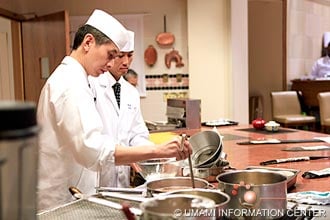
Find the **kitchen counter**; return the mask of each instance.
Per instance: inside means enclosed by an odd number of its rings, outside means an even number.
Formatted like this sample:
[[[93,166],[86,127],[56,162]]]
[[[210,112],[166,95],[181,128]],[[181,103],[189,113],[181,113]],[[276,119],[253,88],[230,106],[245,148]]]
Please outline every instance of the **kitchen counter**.
[[[227,155],[227,159],[229,162],[231,167],[238,169],[244,169],[249,166],[259,166],[260,162],[274,159],[295,157],[308,156],[330,156],[330,150],[316,151],[298,151],[300,152],[283,151],[282,149],[291,147],[308,146],[330,146],[327,142],[303,143],[277,144],[239,145],[238,143],[250,140],[271,139],[273,138],[283,140],[301,140],[312,139],[315,137],[328,137],[329,135],[322,133],[285,128],[280,128],[279,132],[257,131],[251,126],[237,125],[239,126],[230,126],[216,127],[220,134],[224,136],[223,143],[223,150]],[[303,161],[277,164],[273,165],[269,165],[266,167],[284,168],[300,170],[295,186],[289,192],[309,191],[313,190],[318,191],[330,191],[330,177],[315,179],[306,179],[301,176],[305,171],[326,169],[330,167],[330,159],[321,159],[319,160]],[[199,131],[199,130],[187,130],[187,134],[191,135]],[[211,130],[211,127],[202,127],[200,130]],[[177,132],[182,134],[182,131]]]
[[[286,148],[305,146],[330,146],[327,142],[303,143],[275,144],[241,145],[237,143],[241,142],[245,142],[249,140],[275,139],[284,140],[308,140],[313,139],[316,137],[330,137],[330,135],[322,133],[286,128],[282,128],[282,126],[278,132],[270,132],[263,130],[256,130],[250,125],[235,125],[233,126],[223,126],[217,127],[218,132],[224,137],[223,142],[223,150],[226,154],[231,167],[238,169],[244,169],[250,166],[260,166],[259,162],[275,159],[308,156],[330,156],[330,150],[316,151],[301,151],[297,152],[287,151],[282,150]],[[267,167],[292,169],[299,170],[295,187],[291,188],[289,192],[309,191],[313,190],[318,191],[330,191],[330,177],[315,179],[306,179],[302,177],[302,174],[307,171],[325,169],[330,167],[330,159],[321,159],[319,160],[303,161],[277,164],[265,166]],[[179,134],[185,133],[190,136],[198,132],[206,130],[212,130],[212,127],[203,126],[201,129],[189,129],[191,130],[180,129],[169,132]]]
[[[258,144],[242,145],[237,143],[253,140],[267,139],[294,140],[303,140],[312,139],[316,137],[327,137],[330,135],[319,133],[285,128],[281,128],[278,132],[257,131],[249,125],[247,126],[240,125],[236,126],[226,126],[216,128],[223,137],[223,150],[227,155],[227,159],[231,167],[238,169],[245,169],[249,166],[259,166],[260,162],[274,159],[307,156],[330,156],[330,150],[316,151],[303,151],[295,152],[283,151],[283,149],[291,147],[308,146],[330,146],[330,144],[324,142],[302,143],[278,144]],[[38,215],[38,220],[63,219],[78,219],[82,220],[101,219],[105,219],[111,216],[117,219],[126,219],[122,211],[111,208],[105,206],[84,201],[76,201],[61,207]],[[330,191],[330,177],[315,179],[306,179],[301,176],[305,171],[318,170],[330,167],[330,159],[321,159],[319,160],[305,161],[285,163],[265,166],[276,168],[285,168],[299,170],[295,186],[289,189],[289,193],[293,192],[310,191]],[[180,129],[164,133],[164,138],[168,138],[174,135],[184,133],[190,136],[200,131],[208,130],[212,130],[212,127],[203,127],[200,129],[188,130]],[[312,219],[328,219],[330,208],[329,206],[313,206],[317,209],[323,210],[326,214],[324,218],[318,217]]]

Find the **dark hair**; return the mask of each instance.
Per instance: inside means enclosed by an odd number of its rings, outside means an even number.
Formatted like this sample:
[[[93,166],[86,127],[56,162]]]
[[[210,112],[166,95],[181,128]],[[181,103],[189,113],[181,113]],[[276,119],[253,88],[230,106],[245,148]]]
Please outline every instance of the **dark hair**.
[[[125,80],[126,78],[126,81],[129,75],[136,77],[139,75],[132,69],[128,69],[127,73],[123,76]]]
[[[87,24],[82,26],[77,30],[77,31],[75,35],[72,49],[74,50],[78,48],[81,44],[86,34],[90,33],[91,34],[94,36],[96,43],[97,44],[99,45],[107,43],[112,42],[112,40],[100,31],[92,26]]]

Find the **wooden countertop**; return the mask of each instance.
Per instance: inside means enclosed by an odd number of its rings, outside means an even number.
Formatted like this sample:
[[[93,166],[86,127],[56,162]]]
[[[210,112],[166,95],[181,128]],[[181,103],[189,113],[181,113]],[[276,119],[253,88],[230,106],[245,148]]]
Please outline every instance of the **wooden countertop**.
[[[218,127],[217,130],[224,136],[223,145],[223,150],[227,155],[227,159],[229,162],[231,167],[238,169],[244,169],[249,166],[259,166],[260,162],[274,159],[294,157],[307,156],[330,156],[330,150],[316,151],[303,151],[295,152],[283,151],[282,149],[290,147],[307,146],[319,146],[321,145],[330,146],[327,142],[306,143],[274,144],[250,145],[240,145],[236,143],[246,141],[253,139],[273,138],[283,140],[313,139],[315,137],[327,137],[327,134],[286,128],[281,128],[279,132],[268,132],[264,131],[260,132],[256,132],[251,125],[239,125],[237,126],[228,126]],[[290,192],[309,191],[330,191],[330,177],[315,179],[306,179],[302,177],[302,174],[307,171],[314,170],[319,170],[330,167],[330,159],[320,159],[322,160],[303,161],[269,165],[266,167],[283,168],[294,169],[302,171],[297,175],[297,181],[294,187],[290,189]],[[203,127],[199,130],[189,130],[185,131],[189,135],[190,135],[203,130],[211,130],[211,127]],[[176,133],[182,133],[183,131],[181,130]]]

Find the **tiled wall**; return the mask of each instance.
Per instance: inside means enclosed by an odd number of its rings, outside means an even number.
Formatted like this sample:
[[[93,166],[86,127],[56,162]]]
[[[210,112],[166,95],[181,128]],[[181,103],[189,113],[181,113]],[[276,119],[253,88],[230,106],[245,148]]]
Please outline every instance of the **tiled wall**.
[[[143,113],[145,114],[144,117],[146,120],[157,121],[166,121],[167,119],[166,115],[167,99],[170,98],[189,98],[189,74],[185,73],[178,73],[176,74],[152,74],[146,75],[146,84],[147,96],[141,99],[141,108]]]
[[[180,73],[176,74],[164,74],[150,75],[146,75],[146,89],[149,90],[172,90],[185,89],[189,89],[189,75],[187,74],[183,74]]]

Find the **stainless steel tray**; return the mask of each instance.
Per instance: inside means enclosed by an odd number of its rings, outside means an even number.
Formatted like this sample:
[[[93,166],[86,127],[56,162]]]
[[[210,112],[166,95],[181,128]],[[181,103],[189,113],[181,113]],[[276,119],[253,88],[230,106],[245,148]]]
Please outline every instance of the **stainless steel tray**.
[[[255,170],[270,171],[274,172],[279,173],[287,177],[287,189],[289,189],[295,185],[297,178],[297,176],[300,171],[300,170],[293,169],[281,168],[266,167],[262,166],[249,166],[245,168],[247,169],[245,170]]]

